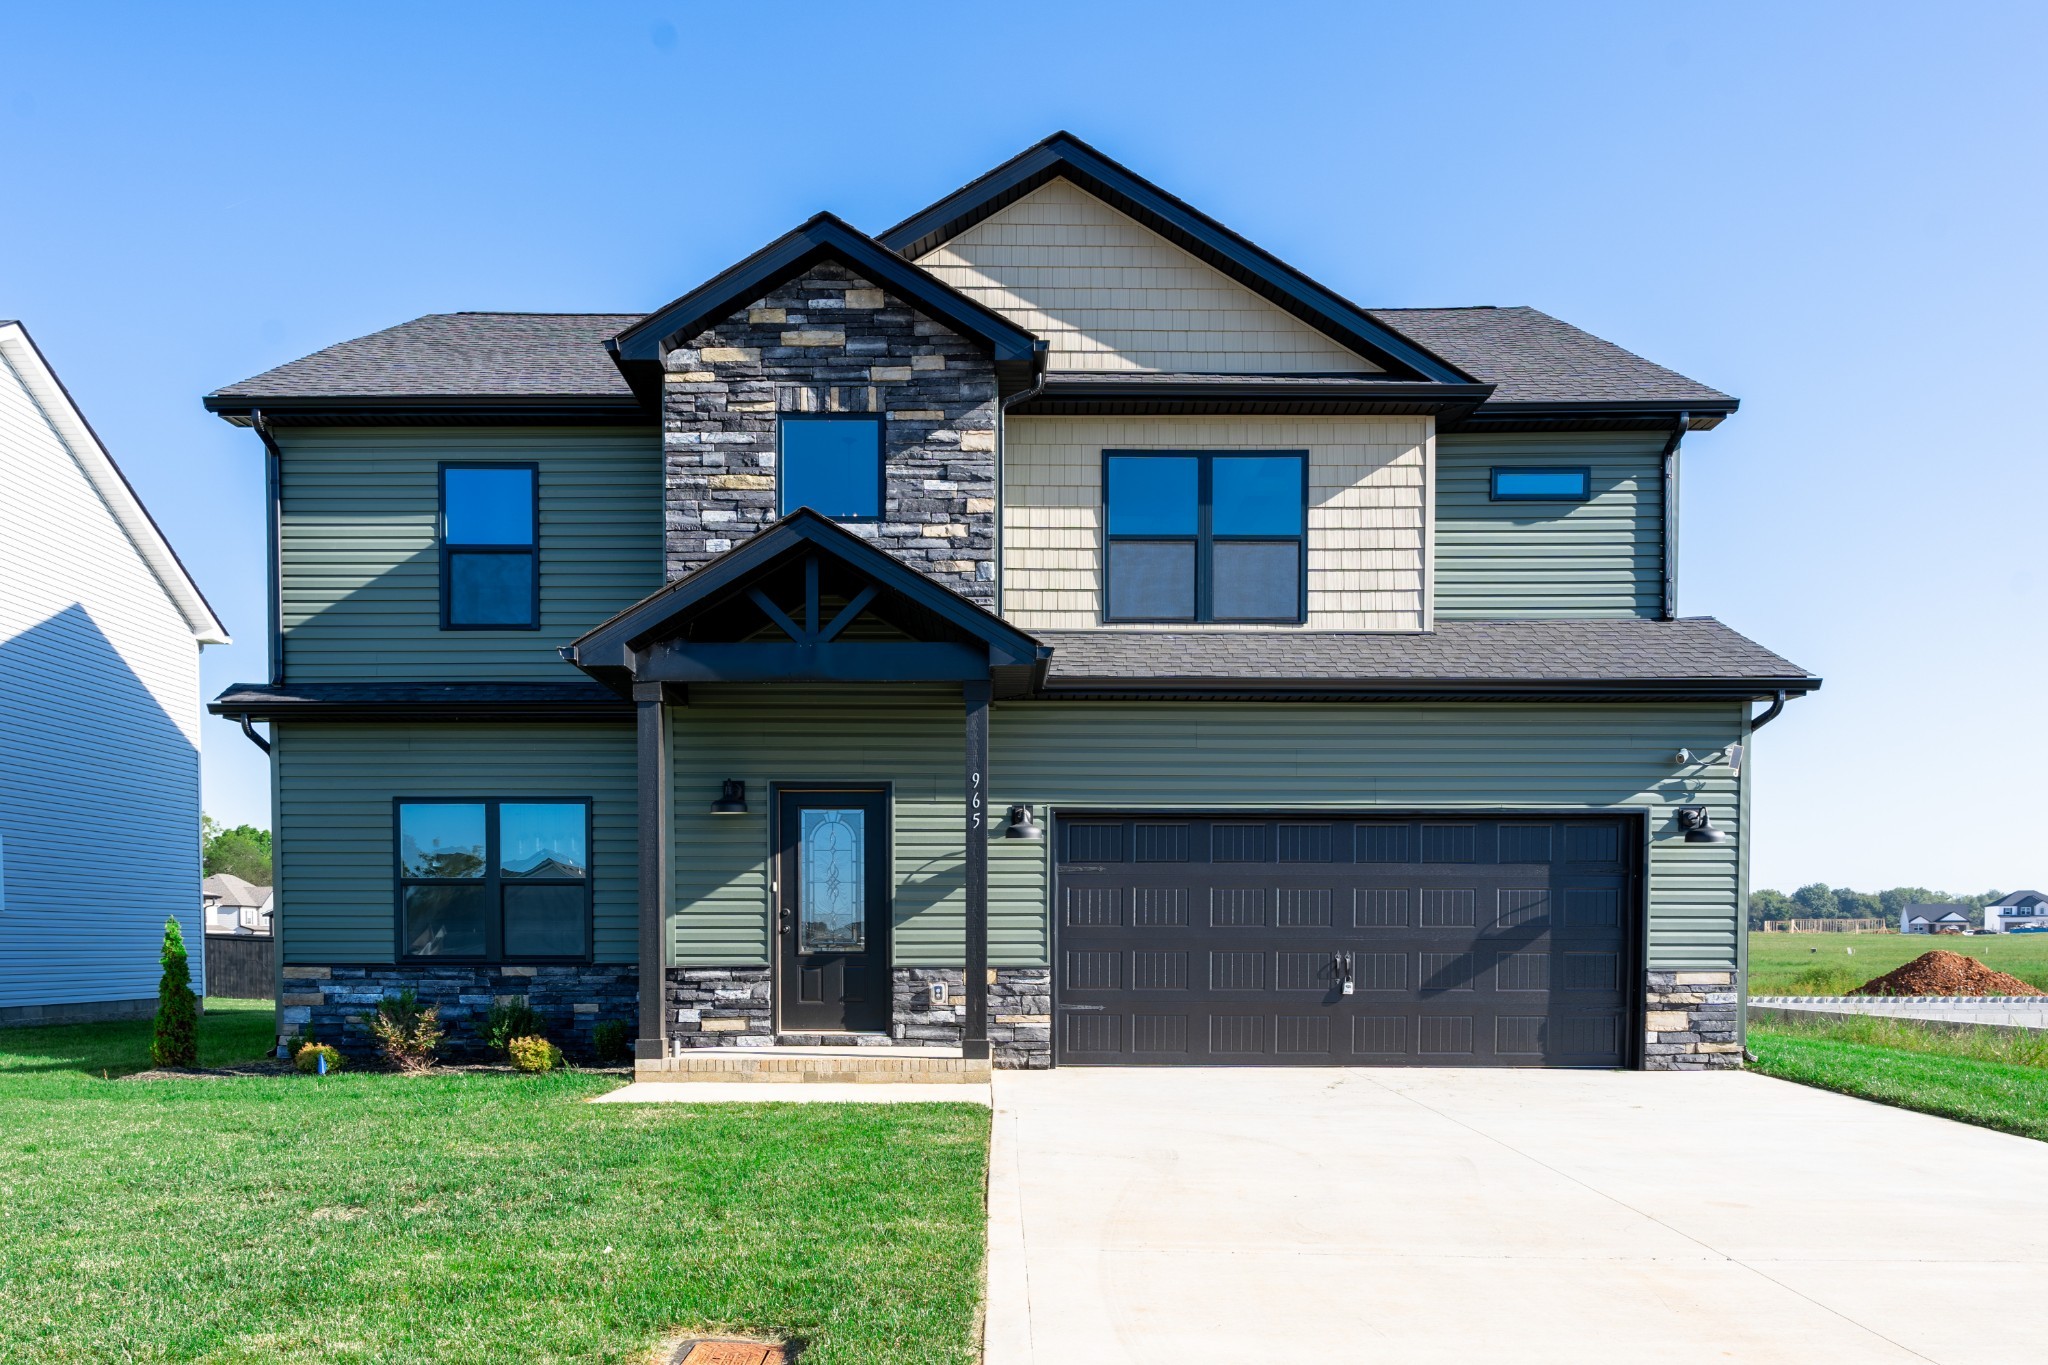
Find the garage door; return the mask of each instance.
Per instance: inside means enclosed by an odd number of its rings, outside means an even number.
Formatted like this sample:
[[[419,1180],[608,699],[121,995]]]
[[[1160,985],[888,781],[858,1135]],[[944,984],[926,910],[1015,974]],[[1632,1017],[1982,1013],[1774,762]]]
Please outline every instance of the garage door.
[[[1057,829],[1056,1060],[1062,1064],[1616,1066],[1627,1064],[1632,1048],[1633,825],[1621,818],[1337,819],[1062,818]]]

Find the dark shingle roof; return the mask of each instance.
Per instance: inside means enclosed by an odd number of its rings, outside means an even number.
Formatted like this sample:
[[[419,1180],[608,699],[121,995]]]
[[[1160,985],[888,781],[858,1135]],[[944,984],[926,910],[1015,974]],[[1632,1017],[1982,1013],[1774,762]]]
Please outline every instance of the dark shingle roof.
[[[596,397],[632,399],[632,392],[602,343],[640,318],[638,314],[465,313],[429,315],[327,348],[217,391],[215,396],[227,398],[452,397]]]
[[[604,341],[642,319],[636,314],[457,313],[429,315],[319,351],[217,391],[215,400],[496,397],[631,400],[632,392],[604,347]],[[1733,404],[1729,397],[1532,308],[1369,309],[1374,318],[1482,380],[1498,386],[1487,406],[1518,402],[1636,402]],[[1117,376],[1135,390],[1164,381],[1185,382],[1190,376]],[[1291,375],[1274,380],[1272,385],[1298,390],[1315,387],[1313,380]],[[1331,388],[1357,385],[1356,376],[1328,381]]]
[[[1480,380],[1498,385],[1489,403],[1538,402],[1651,402],[1732,404],[1733,398],[1530,307],[1501,307],[1370,309],[1368,314]]]
[[[1561,695],[1610,684],[1619,690],[1697,687],[1700,691],[1726,695],[1778,690],[1811,691],[1821,680],[1709,617],[1669,620],[1599,619],[1444,621],[1427,634],[1105,630],[1037,633],[1054,650],[1046,685],[1050,692],[1143,685],[1170,691],[1175,683],[1204,692],[1241,684],[1250,689],[1295,683],[1315,691],[1353,687],[1361,691],[1441,687],[1447,694],[1495,687],[1527,691],[1554,684]]]

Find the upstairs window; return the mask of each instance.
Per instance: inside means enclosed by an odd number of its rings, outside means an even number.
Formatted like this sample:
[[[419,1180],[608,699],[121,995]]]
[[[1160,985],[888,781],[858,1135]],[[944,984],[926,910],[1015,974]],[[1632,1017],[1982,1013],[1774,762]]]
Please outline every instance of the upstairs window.
[[[537,466],[530,464],[442,464],[441,469],[441,610],[443,630],[539,629]]]
[[[826,416],[784,416],[780,423],[780,513],[785,516],[803,506],[838,521],[878,521],[884,505],[883,423],[873,416]]]
[[[588,801],[402,800],[396,803],[399,946],[403,958],[584,960],[590,956],[589,807]]]
[[[1105,453],[1107,585],[1105,620],[1141,622],[1299,622],[1305,618],[1305,562],[1306,456],[1298,453]]]
[[[1535,501],[1583,503],[1590,497],[1590,470],[1584,467],[1544,468],[1518,467],[1493,467],[1490,472],[1490,499],[1504,502]]]

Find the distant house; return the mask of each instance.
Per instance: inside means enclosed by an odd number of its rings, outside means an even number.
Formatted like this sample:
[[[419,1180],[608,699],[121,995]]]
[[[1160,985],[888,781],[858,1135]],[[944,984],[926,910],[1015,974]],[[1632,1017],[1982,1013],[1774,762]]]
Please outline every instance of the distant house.
[[[2036,890],[2023,890],[2012,893],[1985,907],[1983,927],[1986,932],[1998,933],[2023,928],[2048,928],[2048,897]]]
[[[1949,933],[1969,933],[1974,926],[1969,906],[1952,903],[1919,903],[1902,907],[1900,932],[1907,934]]]
[[[199,788],[199,652],[202,645],[228,643],[227,633],[21,324],[0,321],[0,753],[0,1024],[142,1015],[154,1008],[163,922],[176,917],[186,933],[196,981],[203,971]]]
[[[206,877],[202,885],[202,898],[206,914],[205,931],[210,934],[267,935],[271,933],[272,888],[265,886],[256,886],[237,876],[224,873]]]

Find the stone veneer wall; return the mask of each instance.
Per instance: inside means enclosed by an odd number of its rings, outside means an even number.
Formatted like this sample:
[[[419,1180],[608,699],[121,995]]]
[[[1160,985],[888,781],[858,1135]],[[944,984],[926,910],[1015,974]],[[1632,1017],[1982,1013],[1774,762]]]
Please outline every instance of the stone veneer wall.
[[[373,1055],[377,1046],[361,1020],[384,998],[412,988],[421,1004],[438,1007],[445,1034],[444,1054],[453,1059],[473,1059],[486,1055],[481,1030],[488,1011],[496,1003],[522,999],[545,1019],[550,1038],[575,1058],[588,1059],[593,1053],[593,1030],[602,1020],[619,1020],[637,1028],[637,970],[632,964],[538,965],[285,966],[282,982],[280,1032],[282,1041],[303,1035],[310,1026],[319,1040],[357,1057]]]
[[[1648,973],[1645,1009],[1645,1068],[1655,1070],[1726,1068],[1741,1066],[1743,1059],[1739,995],[1733,971],[1654,971]]]
[[[838,1035],[774,1033],[771,974],[760,968],[670,968],[667,973],[671,1031],[676,1048],[768,1046],[772,1044],[817,1045],[840,1040]],[[859,1038],[862,1046],[959,1046],[964,1029],[963,972],[959,968],[897,967],[892,972],[892,1026],[888,1035]],[[989,991],[990,1038],[997,1067],[1035,1069],[1051,1066],[1050,971],[1045,968],[999,968]],[[947,1003],[932,1004],[930,988],[935,981],[947,985]]]
[[[993,365],[977,346],[829,261],[814,267],[666,355],[663,403],[667,578],[679,578],[778,518],[776,464],[780,413],[883,414],[887,496],[881,524],[848,524],[906,562],[985,606],[994,607],[996,523],[994,465],[997,389]]]

